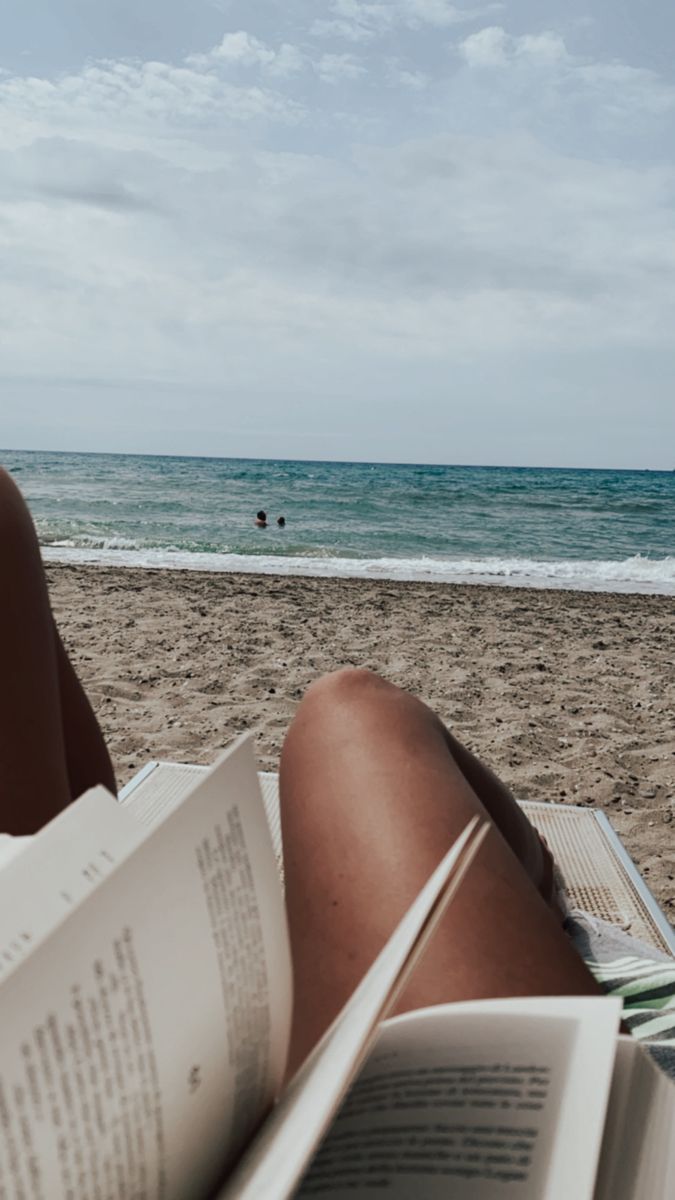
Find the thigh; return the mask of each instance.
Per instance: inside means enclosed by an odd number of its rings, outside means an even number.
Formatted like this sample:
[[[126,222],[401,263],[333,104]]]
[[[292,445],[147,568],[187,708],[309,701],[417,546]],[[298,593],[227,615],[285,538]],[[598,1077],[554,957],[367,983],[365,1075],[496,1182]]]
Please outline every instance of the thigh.
[[[281,798],[288,913],[296,989],[291,1064],[296,1065],[339,1010],[453,840],[474,814],[489,815],[450,753],[444,728],[422,703],[364,672],[352,672],[330,679],[311,689],[292,726],[282,755]],[[494,826],[400,1002],[398,1011],[459,999],[531,994],[594,993],[597,987],[508,843]]]

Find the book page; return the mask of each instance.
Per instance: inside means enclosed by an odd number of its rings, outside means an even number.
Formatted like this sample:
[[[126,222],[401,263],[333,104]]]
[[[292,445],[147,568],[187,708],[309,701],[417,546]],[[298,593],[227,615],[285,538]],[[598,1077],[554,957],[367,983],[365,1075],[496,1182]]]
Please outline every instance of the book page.
[[[147,826],[153,826],[161,823],[171,812],[182,804],[185,797],[205,775],[209,768],[200,766],[187,766],[183,764],[171,764],[168,772],[161,768],[167,764],[150,764],[122,789],[118,798],[120,804],[127,812],[131,813],[136,821]]]
[[[145,833],[104,787],[98,787],[89,791],[61,813],[34,837],[25,840],[20,853],[4,864],[0,873],[0,985],[23,959],[29,954],[135,849],[145,840]]]
[[[489,826],[474,817],[441,861],[340,1013],[296,1075],[227,1184],[218,1193],[217,1200],[281,1200],[293,1194],[303,1172],[373,1040],[379,1021],[395,1002],[487,834]]]
[[[604,1143],[594,1200],[671,1200],[675,1192],[675,1084],[662,1073],[639,1043],[629,1036],[620,1036],[606,1124]]]
[[[239,743],[168,818],[145,838],[13,971],[0,988],[2,1044],[0,1060],[0,1194],[60,1200],[73,1196],[141,1197],[168,1200],[203,1200],[272,1102],[283,1073],[290,1021],[290,958],[279,881],[259,792],[250,743]]]
[[[300,1198],[321,1196],[336,1200],[376,1194],[425,1200],[498,1200],[506,1196],[524,1200],[592,1200],[621,1005],[608,998],[531,998],[441,1006],[408,1014],[385,1023],[375,1046],[299,1190]]]

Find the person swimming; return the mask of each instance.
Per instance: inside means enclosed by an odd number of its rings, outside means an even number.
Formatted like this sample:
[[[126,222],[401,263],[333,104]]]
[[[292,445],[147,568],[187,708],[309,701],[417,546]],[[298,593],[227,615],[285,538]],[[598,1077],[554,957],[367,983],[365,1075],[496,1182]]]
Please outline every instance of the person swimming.
[[[255,526],[259,528],[267,528],[267,519],[265,511],[259,510],[256,516],[255,522]]]
[[[284,516],[279,516],[277,519],[277,524],[280,528],[284,528],[286,523],[285,518]]]

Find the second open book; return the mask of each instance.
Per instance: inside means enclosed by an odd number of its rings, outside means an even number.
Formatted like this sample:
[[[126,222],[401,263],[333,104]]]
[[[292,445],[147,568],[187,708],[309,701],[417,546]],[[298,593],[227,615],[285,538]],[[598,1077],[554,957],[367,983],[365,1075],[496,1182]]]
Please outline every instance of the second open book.
[[[334,1025],[287,1090],[279,1096],[290,1031],[291,968],[282,894],[249,739],[239,741],[180,803],[147,811],[132,798],[122,806],[101,788],[88,793],[42,831],[0,875],[0,1195],[54,1200],[135,1197],[139,1200],[284,1200],[285,1196],[363,1197],[549,1200],[657,1200],[671,1196],[675,1154],[669,1135],[675,1120],[675,1090],[633,1042],[618,1036],[619,1004],[610,998],[521,999],[442,1006],[379,1023],[478,847],[482,831],[469,827],[443,861]]]

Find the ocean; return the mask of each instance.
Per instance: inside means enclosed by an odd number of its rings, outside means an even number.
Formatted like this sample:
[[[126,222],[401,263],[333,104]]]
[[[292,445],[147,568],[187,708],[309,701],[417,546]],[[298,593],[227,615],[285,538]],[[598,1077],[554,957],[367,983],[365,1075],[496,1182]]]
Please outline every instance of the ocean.
[[[166,568],[462,582],[590,590],[675,594],[675,472],[340,463],[14,451],[0,451],[0,461],[16,478],[31,508],[46,561]],[[268,513],[268,529],[256,529],[253,518],[261,507]],[[287,520],[283,530],[275,522],[280,514]]]

